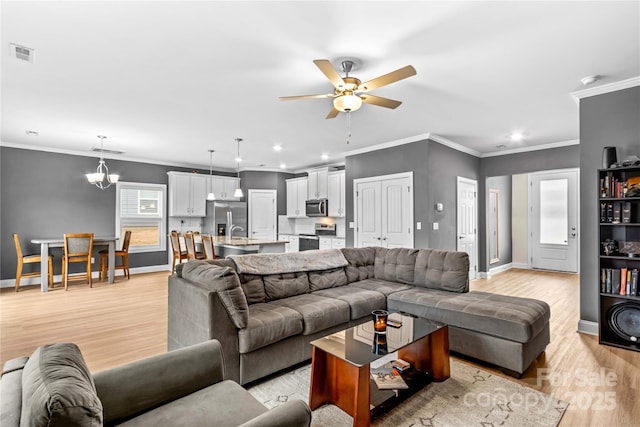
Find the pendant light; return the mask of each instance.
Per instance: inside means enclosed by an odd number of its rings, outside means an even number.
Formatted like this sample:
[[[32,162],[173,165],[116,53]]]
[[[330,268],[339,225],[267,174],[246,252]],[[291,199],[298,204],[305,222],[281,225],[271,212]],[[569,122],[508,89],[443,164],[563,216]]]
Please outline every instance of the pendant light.
[[[104,150],[103,147],[103,142],[107,137],[103,135],[97,135],[101,142],[100,153],[100,157],[99,164],[97,168],[95,173],[86,174],[86,178],[90,184],[94,185],[102,190],[109,188],[113,184],[117,183],[119,179],[119,175],[115,174],[110,174],[107,166],[104,160],[103,155]],[[107,181],[105,182],[104,180],[106,175]]]
[[[211,149],[209,149],[210,157],[210,186],[209,191],[206,198],[208,201],[212,201],[216,199],[215,196],[213,187],[213,183],[212,162],[212,157],[215,150]]]
[[[234,197],[237,198],[242,198],[244,195],[240,185],[239,166],[240,160],[241,162],[239,145],[242,140],[242,138],[236,138],[235,140],[237,144],[237,159],[236,157],[237,164],[237,168],[238,186],[235,191],[234,193]]]

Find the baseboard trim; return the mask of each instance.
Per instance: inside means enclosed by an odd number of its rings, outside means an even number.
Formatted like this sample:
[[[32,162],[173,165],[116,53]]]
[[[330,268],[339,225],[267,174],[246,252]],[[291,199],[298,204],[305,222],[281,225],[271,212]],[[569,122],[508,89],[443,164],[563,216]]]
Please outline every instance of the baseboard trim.
[[[142,267],[130,268],[130,275],[156,272],[167,271],[168,274],[171,270],[171,266],[168,264],[163,265],[147,266]],[[40,279],[37,277],[33,277],[29,278],[25,278],[21,280],[21,287],[23,286],[40,285]],[[6,279],[0,280],[0,288],[11,288],[15,287],[15,277],[10,279]],[[54,283],[60,283],[62,279],[61,275],[54,275]],[[95,279],[99,278],[99,272],[93,270],[92,274],[92,278]]]
[[[599,326],[597,322],[589,321],[580,319],[578,323],[577,332],[586,334],[598,336],[598,334]]]
[[[532,269],[530,265],[525,263],[512,263],[512,268],[525,269]]]

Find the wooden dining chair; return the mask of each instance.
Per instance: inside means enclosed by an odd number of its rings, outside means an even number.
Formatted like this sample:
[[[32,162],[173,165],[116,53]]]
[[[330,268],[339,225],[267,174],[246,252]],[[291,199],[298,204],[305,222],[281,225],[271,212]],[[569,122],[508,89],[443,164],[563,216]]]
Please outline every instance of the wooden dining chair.
[[[62,261],[62,273],[65,290],[68,290],[68,281],[70,276],[69,267],[69,263],[85,263],[86,267],[85,273],[72,277],[85,277],[92,288],[91,263],[91,258],[93,247],[93,233],[69,233],[64,235],[64,253]]]
[[[175,269],[176,263],[180,263],[184,260],[188,260],[188,256],[187,252],[182,250],[180,242],[180,236],[178,232],[172,231],[170,235],[170,239],[172,250],[172,271],[176,270]]]
[[[185,247],[186,246],[188,260],[205,259],[204,253],[196,251],[194,235],[190,231],[184,234]]]
[[[13,235],[17,257],[15,291],[18,292],[19,290],[21,278],[26,277],[40,277],[41,273],[39,271],[33,272],[24,272],[23,270],[24,264],[30,264],[35,263],[40,264],[41,260],[41,254],[34,254],[24,255],[22,251],[19,238],[17,233],[13,233]],[[53,287],[53,256],[48,256],[48,283],[49,287]]]
[[[201,236],[202,242],[203,252],[205,256],[205,259],[216,259],[215,252],[215,245],[214,247],[212,236],[206,234]]]
[[[122,249],[114,252],[116,258],[121,258],[121,262],[119,265],[116,260],[115,270],[123,270],[124,276],[128,279],[130,279],[129,262],[129,249],[132,231],[127,230],[123,239]],[[104,280],[107,276],[106,272],[108,268],[108,249],[99,250],[100,260],[100,272],[99,276],[101,280]]]

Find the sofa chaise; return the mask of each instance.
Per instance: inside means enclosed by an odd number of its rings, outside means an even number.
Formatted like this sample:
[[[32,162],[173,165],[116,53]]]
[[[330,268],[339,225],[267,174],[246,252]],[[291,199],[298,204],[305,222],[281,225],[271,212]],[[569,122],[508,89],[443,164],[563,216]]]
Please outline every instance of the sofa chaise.
[[[13,359],[5,362],[0,383],[0,423],[1,427],[28,426],[154,426],[241,426],[245,427],[288,426],[309,427],[311,420],[311,411],[304,401],[292,400],[271,410],[266,408],[236,382],[225,380],[223,376],[223,355],[218,341],[210,340],[189,347],[155,356],[91,375],[77,346],[70,343],[59,343],[39,347],[31,356]]]
[[[543,301],[479,292],[469,292],[468,274],[469,264],[468,255],[463,252],[420,249],[369,247],[308,251],[295,253],[236,255],[221,260],[191,261],[177,266],[176,273],[169,277],[168,312],[168,349],[172,350],[211,339],[219,340],[224,350],[226,375],[243,385],[311,358],[310,341],[369,320],[372,309],[385,309],[400,311],[449,325],[449,350],[499,366],[513,374],[522,374],[549,344],[549,306]]]

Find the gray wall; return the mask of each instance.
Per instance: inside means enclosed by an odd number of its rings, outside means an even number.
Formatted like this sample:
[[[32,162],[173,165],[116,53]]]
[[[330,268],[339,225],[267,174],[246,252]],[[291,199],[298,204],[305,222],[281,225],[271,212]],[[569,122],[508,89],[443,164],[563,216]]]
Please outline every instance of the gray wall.
[[[512,262],[512,181],[511,176],[499,176],[486,178],[485,192],[487,199],[485,203],[486,208],[485,213],[485,218],[488,218],[489,200],[489,189],[494,189],[499,191],[498,206],[498,251],[499,261],[489,265],[489,243],[488,234],[489,226],[487,222],[484,226],[487,237],[485,245],[486,261],[488,268],[495,268]]]
[[[346,157],[345,161],[346,205],[346,223],[354,221],[353,202],[353,180],[357,179],[406,172],[413,172],[414,184],[414,247],[421,248],[456,249],[456,176],[478,179],[479,159],[429,140],[424,140],[408,144]],[[353,230],[347,228],[346,239],[347,246],[353,246]],[[438,201],[446,206],[443,212],[435,213],[435,205]],[[435,221],[440,222],[440,229],[434,232],[430,226]],[[415,230],[415,222],[422,222],[422,230]]]
[[[580,257],[581,268],[580,287],[580,320],[596,322],[598,319],[598,256],[599,252],[598,231],[599,218],[598,195],[598,179],[597,170],[602,168],[602,147],[607,146],[617,146],[617,158],[621,160],[630,155],[640,155],[640,87],[632,88],[582,99],[580,105],[580,130],[581,140],[580,163],[581,172],[580,177],[581,246]]]
[[[18,233],[25,253],[39,253],[40,247],[30,243],[31,238],[61,236],[65,233],[90,231],[97,235],[113,235],[115,231],[115,186],[103,191],[88,184],[84,174],[94,171],[98,163],[97,158],[4,147],[0,147],[0,194],[3,202],[0,209],[1,248],[0,279],[15,278],[16,255],[11,233]],[[164,184],[168,183],[167,171],[190,171],[192,169],[106,159],[110,172],[119,173],[122,181]],[[168,257],[167,251],[131,254],[130,267],[166,265]],[[54,249],[54,270],[57,275],[60,271],[60,249]],[[207,170],[200,173],[208,174]]]
[[[245,171],[240,173],[241,181],[241,186],[246,198],[248,194],[248,189],[273,190],[277,190],[277,215],[286,215],[286,179],[293,178],[295,175],[287,173],[256,171]]]

